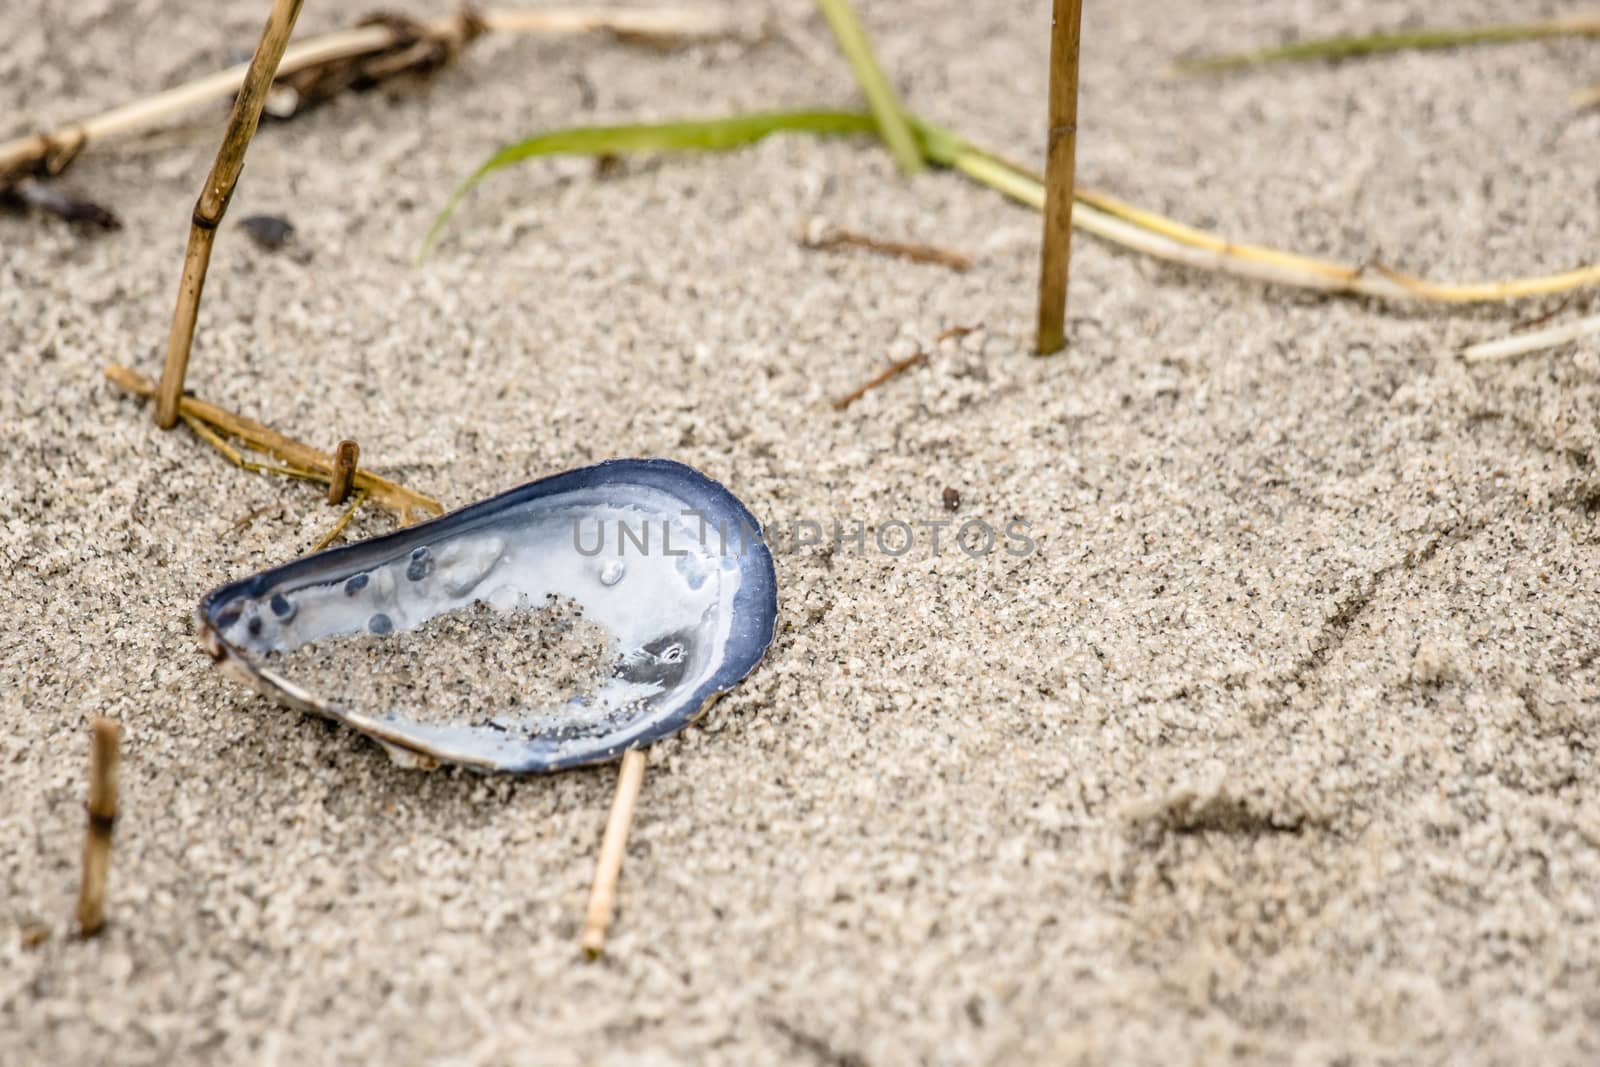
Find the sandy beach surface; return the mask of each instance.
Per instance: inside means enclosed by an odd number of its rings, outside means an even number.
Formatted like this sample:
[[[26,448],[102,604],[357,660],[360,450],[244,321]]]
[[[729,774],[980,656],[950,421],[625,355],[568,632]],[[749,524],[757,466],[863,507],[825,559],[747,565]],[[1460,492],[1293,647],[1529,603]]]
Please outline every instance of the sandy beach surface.
[[[455,507],[605,456],[670,455],[726,483],[771,527],[952,519],[1028,523],[1029,555],[807,547],[780,553],[781,630],[764,663],[703,722],[652,753],[607,956],[585,964],[576,942],[615,769],[515,780],[400,769],[366,738],[271,705],[215,671],[194,640],[193,608],[208,588],[304,553],[337,517],[314,488],[240,471],[103,380],[108,362],[159,372],[190,210],[222,130],[217,107],[152,136],[89,151],[63,180],[113,206],[125,226],[102,235],[29,214],[0,216],[0,1065],[74,1063],[1591,1064],[1600,1060],[1600,341],[1475,367],[1457,353],[1559,303],[1448,309],[1318,297],[1166,266],[1078,236],[1068,355],[1031,358],[1039,218],[952,173],[902,180],[872,140],[779,137],[731,155],[630,160],[601,178],[587,159],[536,163],[491,178],[469,199],[422,268],[411,257],[450,188],[494,148],[540,128],[857,102],[850,75],[809,3],[773,7],[780,34],[665,53],[605,40],[485,39],[430,81],[344,97],[291,123],[262,127],[216,249],[188,383],[198,394],[325,448],[350,435],[374,469]],[[1557,272],[1600,257],[1600,110],[1572,111],[1567,95],[1600,77],[1600,43],[1566,40],[1179,79],[1162,72],[1179,55],[1447,18],[1421,1],[1141,3],[1087,5],[1079,160],[1081,182],[1241,239],[1461,280]],[[0,137],[68,121],[221,67],[252,49],[266,2],[20,0],[0,9]],[[1048,42],[1043,2],[873,1],[862,12],[910,107],[1002,152],[1040,160]],[[123,794],[104,935],[80,941],[73,924],[91,715],[124,725]],[[976,257],[970,272],[800,247],[796,235],[814,218],[887,238],[932,242]],[[1503,21],[1579,12],[1581,4],[1452,3],[1449,21]],[[837,413],[829,401],[922,346],[930,359]],[[278,254],[255,248],[238,219],[283,214],[296,234]],[[353,11],[309,3],[299,36],[345,25]],[[392,518],[367,508],[350,534],[383,533]],[[1560,319],[1600,311],[1592,293],[1565,304]]]

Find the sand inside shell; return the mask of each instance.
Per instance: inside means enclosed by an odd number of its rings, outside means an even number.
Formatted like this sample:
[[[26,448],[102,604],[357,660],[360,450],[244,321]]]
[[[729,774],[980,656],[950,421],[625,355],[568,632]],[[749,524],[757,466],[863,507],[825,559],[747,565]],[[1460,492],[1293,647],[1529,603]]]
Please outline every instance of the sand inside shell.
[[[433,724],[479,724],[499,718],[548,721],[566,714],[577,720],[585,717],[583,704],[568,704],[575,697],[590,702],[615,669],[618,656],[609,632],[582,617],[582,607],[572,600],[553,598],[541,607],[525,607],[502,613],[483,602],[437,616],[414,629],[382,636],[363,634],[333,638],[267,656],[267,668],[348,709],[378,715],[393,713],[409,721]]]

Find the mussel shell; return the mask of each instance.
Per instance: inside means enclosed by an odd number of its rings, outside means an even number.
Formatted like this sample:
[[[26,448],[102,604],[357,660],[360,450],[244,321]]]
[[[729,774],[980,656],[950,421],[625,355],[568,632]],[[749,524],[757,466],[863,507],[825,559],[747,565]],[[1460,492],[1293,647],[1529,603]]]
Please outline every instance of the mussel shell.
[[[198,611],[201,644],[224,668],[280,703],[348,724],[380,741],[398,761],[424,766],[451,763],[492,772],[537,773],[608,761],[681,730],[754,669],[772,640],[778,615],[773,560],[754,517],[729,490],[689,466],[663,459],[618,459],[548,477],[428,522],[300,559],[220,587],[203,597]],[[275,670],[267,655],[346,634],[404,632],[438,615],[485,600],[497,608],[540,603],[549,596],[569,597],[615,638],[620,655],[617,669],[578,728],[541,714],[508,722],[430,724],[406,718],[404,708],[371,715],[309,691]]]

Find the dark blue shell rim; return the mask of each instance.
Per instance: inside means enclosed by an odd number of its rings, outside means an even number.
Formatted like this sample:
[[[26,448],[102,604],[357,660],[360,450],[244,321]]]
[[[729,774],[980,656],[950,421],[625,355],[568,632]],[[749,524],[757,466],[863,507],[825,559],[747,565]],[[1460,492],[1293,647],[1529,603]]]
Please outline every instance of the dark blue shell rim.
[[[492,769],[511,774],[553,771],[615,759],[627,748],[642,747],[676,733],[700,715],[714,698],[734,687],[761,661],[775,634],[777,615],[777,584],[773,560],[757,519],[729,489],[697,470],[678,461],[660,458],[621,458],[606,461],[543,478],[450,513],[364,541],[333,548],[283,564],[221,586],[203,596],[198,610],[202,622],[231,655],[254,668],[253,660],[222,638],[217,620],[226,604],[239,597],[258,598],[267,590],[310,573],[321,573],[344,562],[359,570],[361,560],[376,556],[389,557],[438,538],[444,532],[493,516],[496,512],[542,498],[608,484],[634,484],[667,492],[718,526],[754,532],[739,552],[741,582],[734,598],[726,658],[715,674],[700,686],[681,710],[618,746],[551,759],[536,757],[524,763]]]

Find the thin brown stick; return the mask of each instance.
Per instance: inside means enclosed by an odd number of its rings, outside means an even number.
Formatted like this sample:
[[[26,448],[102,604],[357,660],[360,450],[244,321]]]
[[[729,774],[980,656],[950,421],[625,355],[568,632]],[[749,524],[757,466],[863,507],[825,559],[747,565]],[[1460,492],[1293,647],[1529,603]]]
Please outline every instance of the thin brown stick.
[[[226,133],[194,209],[176,305],[170,329],[166,357],[157,400],[156,421],[159,428],[170,429],[176,424],[199,306],[216,230],[221,222],[243,166],[245,154],[259,122],[262,108],[304,0],[275,0],[231,115]]]
[[[0,184],[15,174],[33,172],[55,175],[69,165],[84,148],[151,128],[203,103],[230,98],[244,85],[251,63],[244,63],[45,133],[38,133],[0,144]],[[420,27],[426,42],[453,50],[462,46],[476,32],[551,35],[609,33],[619,38],[655,42],[712,38],[732,34],[735,24],[704,12],[677,8],[604,11],[577,9],[490,11],[439,18]],[[385,51],[405,39],[400,25],[381,23],[337,31],[298,43],[285,51],[277,71],[279,78],[328,64]]]
[[[343,504],[350,494],[359,458],[359,445],[355,440],[345,439],[338,444],[334,456],[334,466],[328,492],[328,503],[335,505]]]
[[[967,336],[982,328],[982,323],[972,325],[959,325],[947,328],[939,333],[934,340],[935,345],[940,344],[947,340],[959,339]]]
[[[928,358],[926,351],[919,351],[913,355],[891,363],[889,367],[849,393],[832,402],[832,406],[835,411],[843,411],[868,392],[880,386],[909,369],[926,363]]]
[[[960,252],[925,244],[881,239],[857,232],[838,228],[827,228],[818,233],[805,233],[801,240],[802,247],[813,250],[829,250],[845,247],[853,247],[913,262],[945,266],[957,272],[966,272],[973,264],[972,258]]]
[[[614,912],[617,886],[629,831],[640,792],[647,760],[645,750],[632,748],[623,755],[615,794],[603,837],[580,943],[585,954],[591,961],[603,953],[608,929]]]
[[[1036,347],[1037,355],[1048,355],[1059,351],[1065,346],[1065,323],[1069,276],[1074,183],[1081,12],[1082,0],[1054,0],[1051,45],[1046,182]]]
[[[102,928],[104,921],[104,906],[113,829],[117,815],[117,775],[119,760],[120,728],[114,721],[97,716],[91,724],[91,764],[82,877],[77,905],[77,917],[81,934],[86,937],[94,935]]]
[[[189,415],[216,432],[238,439],[252,449],[272,455],[295,468],[317,475],[317,480],[331,479],[334,461],[331,456],[255,421],[191,396],[180,397],[179,415]],[[369,490],[372,499],[395,513],[403,525],[429,515],[442,515],[444,510],[438,501],[359,468],[353,476],[354,487]],[[105,370],[107,379],[127,392],[146,398],[155,396],[157,385],[150,379],[127,367],[112,365]],[[227,455],[232,447],[216,446]]]

